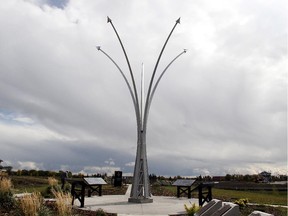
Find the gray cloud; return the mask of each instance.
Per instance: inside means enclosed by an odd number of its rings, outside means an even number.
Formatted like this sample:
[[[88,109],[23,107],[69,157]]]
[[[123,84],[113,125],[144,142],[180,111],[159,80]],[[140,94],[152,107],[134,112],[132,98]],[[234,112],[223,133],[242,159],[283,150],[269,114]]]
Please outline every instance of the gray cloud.
[[[159,66],[159,73],[185,47],[189,51],[173,64],[162,79],[156,92],[149,116],[147,144],[149,171],[161,175],[215,175],[229,173],[255,173],[266,170],[276,173],[287,173],[287,85],[286,76],[287,58],[286,5],[280,0],[275,2],[225,1],[183,1],[179,4],[173,1],[114,1],[110,2],[96,1],[62,1],[60,5],[53,1],[36,1],[12,0],[7,3],[0,3],[0,44],[0,135],[1,159],[17,168],[69,169],[75,172],[113,172],[116,168],[132,174],[136,147],[136,127],[134,110],[128,90],[120,74],[112,63],[94,47],[99,44],[113,57],[124,71],[128,71],[121,49],[113,30],[106,22],[107,14],[111,17],[125,45],[138,84],[140,84],[141,63],[144,61],[147,84],[161,48],[176,19],[181,16],[181,24],[176,29],[169,42]]]

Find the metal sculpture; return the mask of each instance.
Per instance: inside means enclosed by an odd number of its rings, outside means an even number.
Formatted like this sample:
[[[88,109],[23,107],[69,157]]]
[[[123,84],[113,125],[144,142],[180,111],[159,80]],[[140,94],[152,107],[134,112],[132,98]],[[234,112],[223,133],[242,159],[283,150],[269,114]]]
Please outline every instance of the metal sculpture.
[[[105,52],[98,45],[96,48],[109,58],[117,68],[120,72],[124,79],[128,87],[134,106],[136,116],[137,128],[137,150],[135,162],[134,173],[132,187],[129,202],[146,203],[153,202],[151,195],[150,189],[148,169],[146,147],[146,138],[147,124],[150,106],[156,89],[161,79],[167,70],[175,60],[181,56],[182,54],[186,53],[186,49],[176,56],[166,67],[160,75],[157,80],[155,84],[153,83],[158,66],[164,50],[177,24],[180,24],[180,18],[176,20],[176,22],[169,34],[163,46],[156,63],[150,80],[148,91],[146,97],[146,101],[144,106],[144,82],[143,84],[144,69],[142,70],[141,79],[141,103],[139,104],[138,94],[133,73],[130,64],[129,60],[122,42],[118,33],[110,18],[107,16],[107,22],[110,23],[119,41],[127,63],[131,77],[132,87],[127,78],[121,69],[113,59]],[[145,107],[143,112],[143,106]]]

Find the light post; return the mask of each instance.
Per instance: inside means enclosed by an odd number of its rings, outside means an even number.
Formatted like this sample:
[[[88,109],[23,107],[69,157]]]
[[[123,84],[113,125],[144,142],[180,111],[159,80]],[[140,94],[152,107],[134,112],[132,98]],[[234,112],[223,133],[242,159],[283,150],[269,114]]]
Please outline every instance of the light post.
[[[144,88],[142,83],[141,85],[141,105],[139,103],[138,94],[133,73],[130,64],[129,60],[122,42],[116,29],[113,24],[111,19],[107,16],[107,22],[110,23],[119,41],[127,63],[131,77],[132,87],[127,78],[121,69],[117,64],[107,53],[102,50],[100,46],[96,48],[109,58],[118,69],[123,77],[128,87],[133,103],[135,111],[136,116],[137,128],[137,149],[134,170],[133,180],[131,192],[128,202],[144,203],[148,203],[153,202],[151,195],[150,189],[148,169],[146,147],[146,138],[147,124],[150,106],[156,89],[161,79],[167,70],[173,62],[183,54],[187,52],[185,49],[172,60],[166,67],[160,75],[157,80],[155,84],[153,83],[158,66],[162,55],[167,43],[175,28],[180,22],[180,18],[176,20],[176,22],[169,34],[163,46],[156,63],[151,77],[147,94],[145,104],[142,104],[142,101],[144,101]],[[143,71],[141,77],[143,80]],[[145,107],[143,113],[143,106]]]

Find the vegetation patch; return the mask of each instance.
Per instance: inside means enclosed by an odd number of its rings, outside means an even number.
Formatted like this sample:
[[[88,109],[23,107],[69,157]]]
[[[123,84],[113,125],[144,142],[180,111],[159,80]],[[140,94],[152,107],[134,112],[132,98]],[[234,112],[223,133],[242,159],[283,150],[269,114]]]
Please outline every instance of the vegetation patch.
[[[196,205],[194,202],[193,204],[191,203],[190,202],[191,206],[187,206],[185,203],[184,206],[185,210],[188,216],[194,216],[195,213],[199,211],[201,207]]]
[[[275,193],[275,191],[249,191],[229,190],[213,188],[212,191],[213,197],[224,201],[233,202],[244,197],[248,199],[250,203],[266,204],[273,205],[281,205],[286,206],[287,204],[287,192],[282,191]]]
[[[12,184],[10,179],[6,178],[1,178],[0,183],[0,209],[7,210],[8,210],[14,207],[15,205],[15,200],[13,196],[12,189]]]

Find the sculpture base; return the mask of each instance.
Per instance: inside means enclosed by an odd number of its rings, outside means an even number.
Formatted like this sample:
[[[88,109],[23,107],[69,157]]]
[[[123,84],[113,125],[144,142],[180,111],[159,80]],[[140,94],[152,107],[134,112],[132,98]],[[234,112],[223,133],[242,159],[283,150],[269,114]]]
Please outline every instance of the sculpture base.
[[[149,198],[134,198],[130,197],[128,200],[128,202],[135,203],[153,203],[153,199]]]

